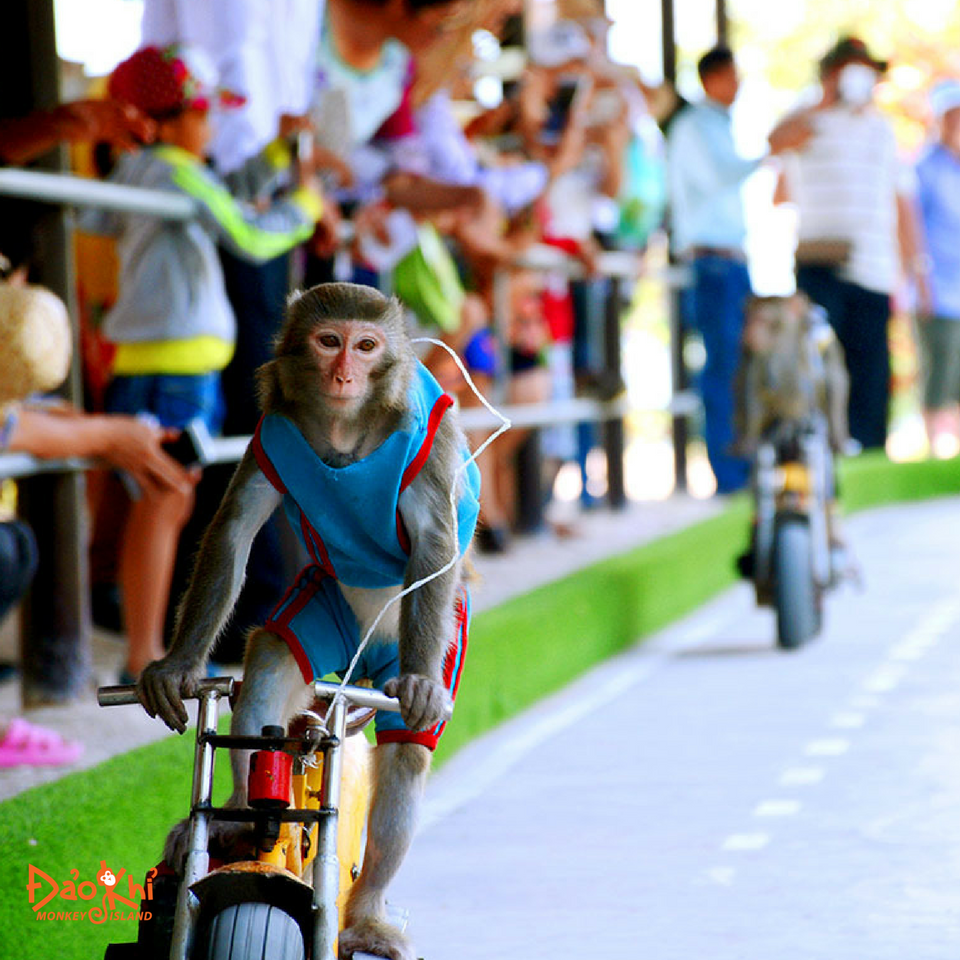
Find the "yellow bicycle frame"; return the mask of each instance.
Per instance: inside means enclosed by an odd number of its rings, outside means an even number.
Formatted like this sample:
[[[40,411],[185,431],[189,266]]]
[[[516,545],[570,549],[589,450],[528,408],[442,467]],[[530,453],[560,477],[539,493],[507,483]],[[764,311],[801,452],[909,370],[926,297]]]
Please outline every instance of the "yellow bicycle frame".
[[[364,735],[354,735],[346,738],[342,748],[342,779],[338,826],[338,851],[340,863],[340,887],[338,909],[342,920],[345,898],[361,867],[363,851],[363,839],[371,789],[372,750]],[[288,870],[299,878],[309,879],[306,872],[317,855],[317,824],[311,824],[308,830],[302,823],[282,823],[278,840],[271,850],[258,854],[258,862]],[[319,809],[323,759],[319,752],[315,757],[316,766],[295,765],[292,781],[292,807],[300,809]]]

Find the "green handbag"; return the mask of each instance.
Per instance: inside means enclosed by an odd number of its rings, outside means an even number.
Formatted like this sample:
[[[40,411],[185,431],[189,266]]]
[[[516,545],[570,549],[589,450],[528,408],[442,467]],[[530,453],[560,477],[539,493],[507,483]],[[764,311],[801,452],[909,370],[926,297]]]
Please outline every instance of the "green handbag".
[[[416,314],[422,324],[435,326],[448,333],[458,330],[461,320],[461,310],[465,296],[456,265],[449,251],[432,224],[422,223],[417,227],[418,245],[395,266],[393,277],[393,290],[402,302]]]

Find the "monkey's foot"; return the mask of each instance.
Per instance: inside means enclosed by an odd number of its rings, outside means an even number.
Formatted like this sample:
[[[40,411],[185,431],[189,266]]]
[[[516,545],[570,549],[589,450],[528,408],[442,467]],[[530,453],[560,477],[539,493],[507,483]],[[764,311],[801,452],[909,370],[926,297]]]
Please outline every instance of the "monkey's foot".
[[[254,824],[214,821],[210,823],[208,848],[212,857],[227,862],[244,859],[249,859],[255,856]],[[189,819],[183,819],[169,833],[164,846],[164,860],[178,875],[183,873],[189,846]]]
[[[395,927],[383,920],[372,918],[363,918],[340,933],[339,940],[339,960],[351,960],[354,954],[367,954],[389,960],[416,960],[416,954],[409,940]]]

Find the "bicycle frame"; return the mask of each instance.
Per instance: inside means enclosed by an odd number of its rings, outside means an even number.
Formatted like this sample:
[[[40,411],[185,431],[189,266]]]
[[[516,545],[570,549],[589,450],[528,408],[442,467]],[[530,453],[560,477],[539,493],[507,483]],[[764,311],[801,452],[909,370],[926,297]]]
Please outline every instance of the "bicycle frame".
[[[298,904],[302,912],[308,912],[312,922],[296,916],[307,941],[312,943],[312,960],[335,960],[340,882],[338,835],[344,746],[348,703],[367,708],[399,712],[399,702],[374,689],[346,686],[327,714],[327,737],[311,736],[310,728],[303,737],[231,736],[216,733],[220,699],[233,693],[234,680],[229,677],[200,681],[187,859],[178,892],[170,960],[189,960],[205,895],[213,887],[217,904],[224,904],[224,885],[238,884],[244,865],[230,865],[210,875],[208,844],[212,819],[252,823],[272,818],[282,825],[300,828],[283,832],[286,850],[279,839],[257,858],[262,870],[272,874],[272,883],[284,886],[284,903]],[[306,805],[280,811],[234,810],[212,807],[212,794],[215,750],[218,746],[239,749],[277,749],[291,746],[323,755],[318,798],[311,786],[316,771],[298,773],[294,783],[294,802]],[[305,869],[312,863],[312,895],[306,904],[307,885],[286,867],[299,861],[302,824],[309,830],[317,824],[316,844],[310,843],[310,855],[299,863]],[[98,701],[101,706],[139,704],[134,685],[99,688]],[[339,684],[314,681],[315,696],[329,700],[341,689]],[[257,886],[259,881],[246,870],[245,884]]]

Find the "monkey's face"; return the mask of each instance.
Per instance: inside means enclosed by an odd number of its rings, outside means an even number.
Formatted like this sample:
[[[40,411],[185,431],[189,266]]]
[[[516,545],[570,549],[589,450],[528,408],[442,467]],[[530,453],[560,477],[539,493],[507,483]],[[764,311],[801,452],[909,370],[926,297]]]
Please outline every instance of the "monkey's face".
[[[321,321],[310,334],[309,345],[319,372],[319,388],[326,401],[335,408],[348,409],[367,399],[372,390],[375,375],[385,358],[387,351],[387,337],[382,326],[374,322],[353,320],[341,322]]]

